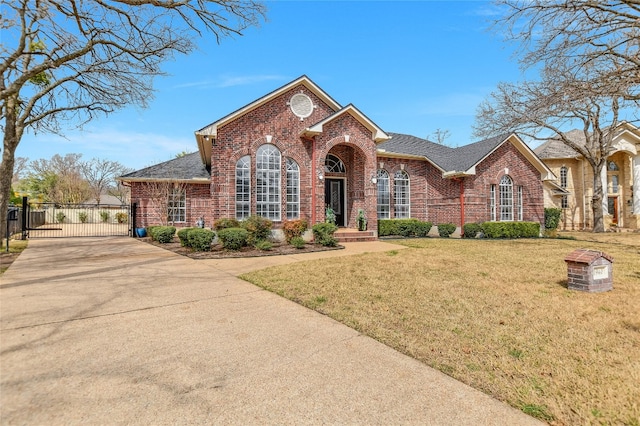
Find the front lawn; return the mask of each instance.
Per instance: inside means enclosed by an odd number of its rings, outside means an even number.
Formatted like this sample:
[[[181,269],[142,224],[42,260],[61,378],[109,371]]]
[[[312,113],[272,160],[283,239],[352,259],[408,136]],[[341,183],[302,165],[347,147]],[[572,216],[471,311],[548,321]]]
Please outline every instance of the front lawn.
[[[306,262],[272,268],[247,274],[242,278],[329,316],[544,421],[554,424],[581,424],[592,423],[640,425],[640,234],[611,234],[571,233],[578,240],[560,239],[487,240],[413,239],[396,242],[407,245],[409,249]],[[565,256],[577,248],[601,250],[613,256],[614,291],[596,295],[567,290]]]

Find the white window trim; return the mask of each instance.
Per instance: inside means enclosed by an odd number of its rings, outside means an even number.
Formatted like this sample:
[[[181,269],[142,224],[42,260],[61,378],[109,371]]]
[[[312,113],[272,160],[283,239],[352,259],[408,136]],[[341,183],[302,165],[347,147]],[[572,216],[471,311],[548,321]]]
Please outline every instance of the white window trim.
[[[387,171],[383,169],[378,169],[377,174],[377,215],[378,219],[390,219],[390,202],[391,198],[390,189],[390,179],[389,175]],[[386,196],[387,194],[386,204],[381,204],[380,201],[381,194],[380,193],[380,188],[386,181]],[[386,212],[383,210],[381,210],[381,207],[386,207]]]
[[[236,212],[235,216],[237,220],[243,220],[248,218],[251,214],[251,158],[247,155],[239,159],[236,164],[235,177],[236,201],[235,199]],[[248,192],[238,192],[239,182],[242,187],[246,186],[248,188]],[[241,176],[238,175],[238,171],[242,172]],[[240,207],[248,207],[248,209],[238,208]],[[241,162],[244,164],[240,168]]]
[[[408,173],[402,170],[395,173],[394,176],[394,217],[397,219],[406,219],[411,217],[410,188],[410,179]],[[397,185],[403,181],[401,188]],[[401,190],[399,189],[404,189],[404,194]],[[407,202],[400,203],[404,200]],[[403,176],[400,178],[397,176]]]
[[[296,161],[290,158],[286,158],[286,216],[288,220],[300,219],[300,168]],[[289,201],[291,196],[294,201]]]
[[[281,221],[282,214],[281,197],[282,197],[281,180],[282,157],[279,149],[275,145],[266,144],[258,147],[256,158],[256,213],[260,216],[277,222]],[[265,150],[270,150],[270,153],[264,154]]]

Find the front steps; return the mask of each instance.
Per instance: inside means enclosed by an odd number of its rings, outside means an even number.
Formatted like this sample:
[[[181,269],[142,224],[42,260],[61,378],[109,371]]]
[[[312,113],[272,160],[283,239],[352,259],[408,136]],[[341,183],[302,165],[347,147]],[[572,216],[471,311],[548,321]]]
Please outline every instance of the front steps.
[[[377,241],[378,239],[373,231],[359,231],[355,229],[341,228],[333,234],[335,239],[340,243],[356,242],[360,242]]]

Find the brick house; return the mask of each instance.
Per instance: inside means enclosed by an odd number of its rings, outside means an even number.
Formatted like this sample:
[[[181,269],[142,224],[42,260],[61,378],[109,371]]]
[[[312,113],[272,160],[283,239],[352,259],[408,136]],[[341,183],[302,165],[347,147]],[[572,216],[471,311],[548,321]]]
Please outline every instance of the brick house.
[[[122,176],[118,179],[131,187],[131,198],[138,206],[138,225],[145,226],[160,222],[153,213],[153,192],[165,184],[166,213],[176,225],[192,226],[201,216],[207,225],[219,218],[236,218],[241,220],[255,214],[272,219],[277,229],[284,220],[302,218],[313,224],[324,221],[326,206],[333,207],[339,227],[355,228],[359,209],[365,212],[371,230],[377,230],[377,219],[412,218],[431,221],[435,224],[450,222],[460,226],[465,223],[494,220],[544,222],[543,181],[556,179],[553,173],[516,134],[507,134],[457,148],[446,147],[414,136],[385,132],[352,104],[342,106],[307,77],[302,76],[195,132],[198,152]]]
[[[562,209],[560,229],[568,230],[591,229],[593,225],[591,202],[593,195],[593,169],[579,153],[559,140],[549,139],[534,150],[536,153],[558,178],[558,181],[549,181],[544,184],[545,207],[556,207]],[[603,198],[604,225],[633,229],[640,229],[640,129],[627,122],[623,122],[616,127],[611,150],[601,174],[600,179],[606,192]],[[575,143],[583,146],[586,142],[583,130],[572,130],[566,134]]]

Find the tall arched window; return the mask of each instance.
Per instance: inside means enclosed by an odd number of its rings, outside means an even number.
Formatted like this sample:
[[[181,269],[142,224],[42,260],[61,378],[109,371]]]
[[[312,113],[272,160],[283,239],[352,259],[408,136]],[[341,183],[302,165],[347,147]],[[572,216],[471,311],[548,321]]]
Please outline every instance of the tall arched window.
[[[270,145],[263,145],[258,148],[256,156],[256,211],[257,215],[276,221],[281,221],[281,154],[277,147]]]
[[[390,219],[390,190],[389,173],[382,169],[377,170],[377,215],[378,219]]]
[[[249,217],[251,212],[250,208],[251,202],[251,189],[250,184],[251,180],[250,171],[251,167],[250,162],[250,156],[247,155],[239,159],[236,165],[235,190],[236,190],[236,220],[243,220]]]
[[[339,158],[332,154],[328,154],[325,160],[325,171],[329,173],[345,173],[346,171],[344,164]]]
[[[500,217],[500,221],[513,221],[513,184],[512,180],[508,175],[504,175],[501,180],[499,184],[499,201]]]
[[[567,187],[567,182],[568,170],[566,166],[562,166],[560,170],[560,184],[561,188],[566,189]],[[567,195],[563,195],[561,199],[561,208],[567,208],[568,206],[568,199]]]
[[[395,219],[410,218],[410,187],[409,176],[405,171],[401,170],[395,173],[394,178],[394,193],[395,215]]]
[[[300,214],[300,172],[298,164],[292,158],[286,158],[286,189],[287,193],[286,208],[286,213],[287,219],[298,219]]]

